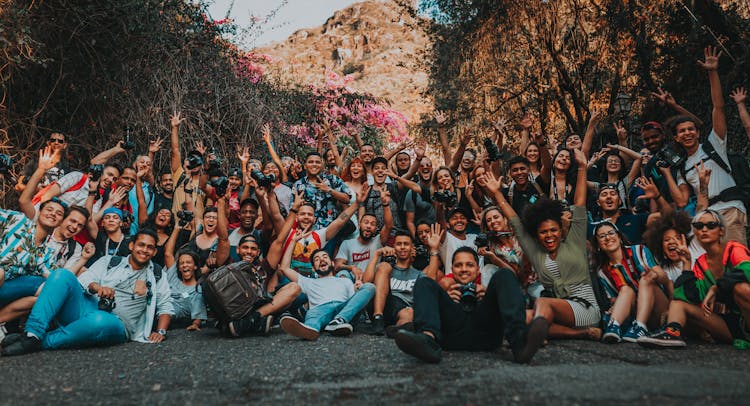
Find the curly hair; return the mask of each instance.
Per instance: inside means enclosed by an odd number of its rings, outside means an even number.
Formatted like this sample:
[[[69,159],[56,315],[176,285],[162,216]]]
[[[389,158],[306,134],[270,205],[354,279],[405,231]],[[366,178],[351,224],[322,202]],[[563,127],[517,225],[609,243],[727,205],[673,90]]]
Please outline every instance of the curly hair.
[[[663,237],[666,232],[670,230],[674,230],[683,235],[687,236],[691,229],[691,218],[685,212],[671,212],[663,214],[651,224],[643,235],[643,239],[647,246],[657,259],[662,261],[666,260],[663,248]]]
[[[564,210],[561,202],[544,197],[539,199],[534,203],[526,206],[521,217],[522,223],[527,233],[536,236],[538,229],[543,222],[550,220],[555,222],[562,227],[562,214]]]

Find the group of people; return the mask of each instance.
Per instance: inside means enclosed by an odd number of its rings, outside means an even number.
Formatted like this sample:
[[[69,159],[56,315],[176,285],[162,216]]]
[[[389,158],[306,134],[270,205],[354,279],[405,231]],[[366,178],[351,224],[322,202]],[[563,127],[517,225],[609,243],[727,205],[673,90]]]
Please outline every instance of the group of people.
[[[177,324],[191,331],[215,326],[228,337],[268,334],[277,323],[286,334],[312,341],[324,333],[342,337],[356,332],[392,337],[400,350],[427,362],[440,362],[443,350],[494,350],[507,342],[516,362],[528,363],[547,340],[569,338],[596,340],[606,343],[633,342],[646,346],[684,347],[687,334],[721,343],[750,342],[750,252],[746,245],[747,205],[737,160],[728,152],[724,97],[717,71],[720,53],[708,46],[699,65],[707,72],[713,106],[711,124],[705,124],[659,88],[655,95],[678,114],[667,122],[646,122],[640,130],[642,149],[633,151],[627,128],[614,122],[619,142],[594,150],[594,141],[605,115],[594,110],[585,135],[568,134],[553,148],[528,115],[519,121],[520,145],[517,154],[503,160],[509,130],[501,119],[479,149],[472,149],[470,131],[459,133],[455,149],[448,143],[447,114],[436,113],[442,157],[427,156],[425,143],[403,143],[381,154],[354,134],[357,150],[339,151],[337,131],[325,125],[319,133],[319,148],[298,159],[277,155],[269,126],[261,129],[270,161],[252,159],[246,147],[237,153],[238,166],[226,169],[213,148],[199,144],[183,155],[178,132],[184,119],[179,112],[170,117],[170,171],[154,173],[152,160],[162,152],[162,138],[151,141],[145,154],[135,156],[131,165],[118,165],[134,147],[127,139],[93,157],[89,169],[71,170],[67,158],[68,135],[54,132],[18,184],[20,211],[0,210],[0,347],[6,356],[53,349],[117,344],[128,341],[161,342]],[[226,267],[238,265],[261,288],[244,314],[231,317],[221,310],[213,289],[206,289],[206,281]],[[747,91],[739,88],[731,94],[750,139],[750,116],[746,108]],[[711,128],[707,138],[701,142],[702,127]]]

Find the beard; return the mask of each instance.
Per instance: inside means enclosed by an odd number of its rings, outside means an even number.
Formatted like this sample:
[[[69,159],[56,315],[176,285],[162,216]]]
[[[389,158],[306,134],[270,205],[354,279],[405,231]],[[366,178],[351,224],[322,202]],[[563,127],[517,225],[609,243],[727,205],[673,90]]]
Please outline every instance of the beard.
[[[327,264],[326,266],[319,269],[315,269],[315,271],[318,275],[322,276],[326,276],[332,273],[333,269],[331,264]]]
[[[367,232],[369,233],[367,234],[365,234],[365,232],[361,230],[360,231],[360,238],[365,241],[369,241],[373,239],[374,233]]]

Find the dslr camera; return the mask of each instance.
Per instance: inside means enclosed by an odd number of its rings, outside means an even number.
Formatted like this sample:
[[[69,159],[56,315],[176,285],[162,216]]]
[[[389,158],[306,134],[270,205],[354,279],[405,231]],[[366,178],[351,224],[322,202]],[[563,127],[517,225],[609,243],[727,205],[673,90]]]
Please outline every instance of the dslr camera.
[[[487,137],[483,139],[483,144],[486,151],[488,159],[492,162],[498,161],[502,158],[502,154],[497,145],[491,138]]]
[[[187,163],[186,165],[189,170],[193,170],[202,166],[204,162],[202,156],[199,154],[193,153],[189,153],[187,157]]]
[[[395,255],[388,255],[388,256],[384,256],[382,257],[382,261],[388,263],[390,266],[395,268],[397,260]]]
[[[263,187],[270,188],[272,184],[277,180],[274,174],[264,175],[260,170],[254,169],[251,172],[251,176],[257,183],[259,187]]]
[[[11,178],[10,170],[13,164],[13,158],[10,156],[6,154],[0,154],[0,174],[7,178]]]
[[[194,213],[191,211],[185,210],[181,210],[176,213],[176,214],[179,220],[179,224],[178,222],[179,227],[183,227],[187,225],[188,223],[192,222],[194,218]]]
[[[89,179],[93,181],[98,181],[101,177],[103,173],[104,167],[104,165],[100,164],[92,164],[89,168]]]
[[[461,285],[459,289],[461,294],[460,298],[460,302],[464,307],[465,310],[472,309],[476,304],[478,300],[476,292],[476,284],[473,282],[469,282],[469,283]]]
[[[663,168],[669,168],[673,167],[678,168],[684,165],[686,158],[674,150],[671,146],[667,145],[655,154],[652,159],[656,159],[656,166]]]
[[[484,233],[479,233],[481,234],[477,234],[475,239],[474,242],[477,249],[484,247],[487,247],[489,244],[489,239],[488,235]]]
[[[228,178],[222,174],[222,176],[212,179],[209,183],[215,190],[217,196],[224,196],[226,193],[229,186],[229,182]]]
[[[126,127],[125,130],[125,136],[123,140],[122,147],[123,149],[127,150],[131,150],[135,148],[135,143],[132,137],[132,133],[133,131],[131,127]]]
[[[100,298],[98,304],[98,309],[103,311],[110,312],[116,307],[115,299],[113,298]]]
[[[458,202],[456,193],[447,190],[445,191],[438,191],[434,193],[434,198],[436,201],[441,203],[448,207],[452,207],[456,206]]]

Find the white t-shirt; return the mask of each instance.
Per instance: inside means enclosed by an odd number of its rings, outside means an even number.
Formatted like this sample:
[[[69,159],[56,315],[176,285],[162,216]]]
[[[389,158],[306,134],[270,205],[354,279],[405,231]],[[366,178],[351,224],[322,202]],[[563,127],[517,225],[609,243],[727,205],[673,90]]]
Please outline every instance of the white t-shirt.
[[[344,302],[349,300],[354,294],[354,286],[351,280],[347,278],[333,277],[332,276],[314,279],[300,275],[298,279],[298,283],[303,292],[307,295],[310,308],[323,304],[331,302]]]
[[[449,231],[445,233],[445,238],[440,247],[440,253],[441,259],[444,265],[444,271],[446,275],[452,274],[452,258],[453,254],[458,248],[467,246],[476,250],[475,242],[476,234],[466,234],[466,238],[462,240],[456,237]],[[479,257],[479,266],[481,270],[483,263],[483,257]]]
[[[366,245],[361,244],[358,238],[345,240],[340,246],[335,259],[344,259],[348,265],[352,265],[364,270],[365,270],[376,250],[382,247],[379,235],[375,235]]]
[[[695,153],[687,157],[685,164],[686,174],[686,180],[681,173],[678,173],[677,181],[678,185],[689,184],[697,195],[700,185],[697,171],[693,168],[696,164],[700,165],[700,161],[702,160],[706,169],[711,169],[711,174],[708,189],[708,195],[709,199],[718,195],[724,190],[737,185],[731,175],[712,159],[708,159],[708,156],[701,145]],[[708,140],[725,163],[729,162],[727,154],[727,140],[717,136],[713,129],[708,137]],[[729,208],[736,207],[744,213],[748,212],[741,200],[727,201],[729,202],[720,201],[713,204],[708,208],[718,211],[724,210]]]

